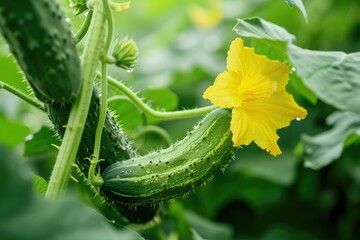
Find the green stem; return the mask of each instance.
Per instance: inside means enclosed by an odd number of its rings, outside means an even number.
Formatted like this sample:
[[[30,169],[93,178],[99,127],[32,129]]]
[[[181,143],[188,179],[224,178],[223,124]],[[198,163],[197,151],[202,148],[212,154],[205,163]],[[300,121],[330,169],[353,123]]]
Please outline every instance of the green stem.
[[[90,160],[90,164],[88,176],[89,181],[91,184],[92,185],[96,187],[100,187],[102,186],[104,182],[102,177],[97,175],[96,173],[96,169],[97,165],[100,161],[101,160],[98,160],[96,156],[93,156]]]
[[[105,44],[105,55],[103,56],[107,56],[107,54],[109,50],[112,39],[113,33],[113,22],[112,15],[109,4],[109,0],[103,0],[105,15],[106,13],[107,23],[107,38]]]
[[[194,117],[201,116],[210,112],[218,107],[214,105],[195,109],[177,111],[167,112],[158,111],[151,108],[145,103],[130,89],[122,83],[117,81],[117,80],[108,76],[107,78],[109,84],[115,87],[121,91],[139,108],[146,114],[154,118],[165,120]]]
[[[97,126],[96,131],[94,145],[94,150],[93,154],[96,159],[100,156],[100,151],[102,132],[106,117],[107,107],[107,65],[106,61],[102,61],[101,64],[101,100],[99,117]],[[113,25],[112,14],[110,10],[108,0],[102,0],[104,6],[104,10],[107,20],[107,35],[105,45],[105,49],[103,57],[108,55],[113,33]]]
[[[88,31],[91,21],[93,13],[91,10],[87,12],[89,13],[88,14],[80,29],[75,35],[75,39],[76,43],[79,43],[84,37]]]
[[[101,96],[100,113],[95,135],[94,148],[94,153],[93,151],[94,156],[95,156],[99,157],[101,144],[102,131],[106,117],[107,107],[107,85],[106,72],[107,64],[102,62],[101,65],[102,72],[101,81],[101,91],[102,95]]]
[[[82,80],[83,80],[79,97],[75,101],[71,110],[65,132],[57,158],[50,179],[47,191],[45,197],[49,199],[55,198],[64,192],[68,183],[72,165],[75,161],[76,156],[88,114],[90,102],[93,90],[93,81],[96,75],[96,69],[103,49],[104,27],[106,18],[102,2],[99,0],[91,0],[90,5],[93,11],[93,17],[92,22],[89,28],[89,37],[87,40],[82,58]]]
[[[43,104],[37,101],[35,100],[37,99],[32,98],[28,95],[9,85],[4,82],[0,81],[0,89],[2,88],[15,95],[23,100],[27,102],[33,106],[44,112],[46,112],[45,108],[44,108]]]
[[[112,102],[119,101],[127,101],[131,103],[133,102],[126,96],[122,96],[116,95],[118,96],[112,96],[107,99],[107,102],[108,104]]]

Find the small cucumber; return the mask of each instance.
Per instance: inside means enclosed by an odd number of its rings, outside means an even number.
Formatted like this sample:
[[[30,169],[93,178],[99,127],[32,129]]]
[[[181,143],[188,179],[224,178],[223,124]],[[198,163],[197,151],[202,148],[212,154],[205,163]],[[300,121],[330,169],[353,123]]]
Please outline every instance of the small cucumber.
[[[230,128],[231,113],[227,110],[217,109],[208,114],[185,138],[166,149],[148,154],[144,156],[130,159],[115,163],[110,166],[104,171],[102,175],[104,183],[101,189],[104,194],[112,200],[121,204],[130,205],[149,205],[154,204],[186,194],[212,177],[217,169],[223,169],[232,158],[234,150]]]
[[[37,98],[44,102],[56,102],[61,103],[66,102],[74,98],[79,93],[81,82],[81,76],[80,61],[78,56],[74,39],[69,27],[64,18],[61,10],[56,0],[24,0],[20,1],[8,0],[0,0],[0,31],[6,40],[12,52],[34,91]]]

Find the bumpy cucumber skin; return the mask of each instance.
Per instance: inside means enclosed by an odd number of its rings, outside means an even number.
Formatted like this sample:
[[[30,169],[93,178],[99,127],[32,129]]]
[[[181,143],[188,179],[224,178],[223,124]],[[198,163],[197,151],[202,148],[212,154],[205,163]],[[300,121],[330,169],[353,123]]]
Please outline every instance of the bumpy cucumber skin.
[[[101,189],[104,194],[112,200],[123,204],[134,205],[153,204],[180,196],[192,190],[196,187],[202,184],[212,176],[217,169],[224,168],[231,159],[233,155],[234,149],[231,137],[230,125],[231,115],[229,110],[217,109],[206,116],[194,129],[190,134],[181,141],[166,149],[143,156],[115,163],[108,167],[102,174],[104,184]]]
[[[20,1],[12,0],[0,0],[0,31],[7,41],[11,51],[25,74],[38,99],[44,102],[56,102],[60,103],[67,102],[71,100],[78,95],[81,84],[81,76],[80,61],[77,52],[74,38],[63,16],[61,9],[55,0],[24,0]]]
[[[102,170],[114,163],[122,160],[136,157],[137,153],[133,149],[130,142],[126,137],[122,130],[118,125],[113,116],[108,111],[106,118],[102,136],[100,155],[100,159],[105,159],[99,163],[100,170]],[[89,167],[89,161],[85,159],[93,153],[93,147],[95,136],[95,132],[97,125],[100,103],[99,95],[98,95],[97,90],[94,89],[90,105],[90,109],[77,156],[76,162],[82,172],[87,174]],[[109,204],[110,205],[123,216],[133,223],[145,223],[153,219],[157,214],[159,210],[159,206],[138,206],[137,209],[127,205],[117,203],[104,196]],[[66,104],[53,103],[45,105],[50,119],[52,122],[56,131],[61,138],[63,136],[71,108],[71,103]]]
[[[108,166],[118,161],[137,156],[131,145],[130,141],[126,137],[114,118],[114,117],[107,113],[104,125],[101,143],[100,154],[99,159],[105,159],[99,163],[100,169],[104,170]],[[79,148],[76,162],[82,171],[86,173],[89,167],[89,161],[84,159],[89,157],[92,155],[96,129],[99,116],[100,100],[96,89],[94,89],[91,100],[87,119]],[[61,137],[63,137],[71,108],[71,104],[65,104],[54,103],[50,104],[46,104],[45,106],[47,110],[49,118],[53,124],[56,131]]]

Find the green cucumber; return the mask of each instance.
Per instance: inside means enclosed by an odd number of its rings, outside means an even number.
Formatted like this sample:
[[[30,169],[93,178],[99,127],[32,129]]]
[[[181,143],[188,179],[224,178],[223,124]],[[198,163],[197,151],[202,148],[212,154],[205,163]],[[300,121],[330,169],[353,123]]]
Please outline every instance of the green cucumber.
[[[137,154],[121,128],[117,123],[113,116],[107,112],[102,137],[100,155],[100,159],[104,159],[104,161],[99,162],[99,169],[103,170],[112,164],[119,161],[130,158],[135,158]],[[90,105],[90,109],[77,156],[76,163],[84,174],[88,174],[89,165],[89,161],[85,159],[93,153],[94,138],[97,125],[100,102],[99,96],[96,89],[94,89]],[[118,204],[109,199],[104,196],[111,207],[133,223],[144,223],[149,221],[155,217],[159,211],[159,207],[149,206],[138,206],[136,210],[132,207],[126,205]],[[53,124],[55,130],[62,139],[65,131],[65,128],[71,108],[71,103],[62,104],[56,103],[45,104],[50,119]]]
[[[132,147],[131,143],[121,129],[112,115],[107,112],[102,135],[99,159],[104,159],[104,161],[99,162],[99,167],[104,170],[106,167],[118,161],[137,156],[136,152]],[[99,96],[96,89],[94,89],[91,100],[87,119],[78,152],[76,162],[82,172],[87,173],[90,165],[89,161],[85,159],[90,157],[93,153],[94,142],[98,119],[99,118],[100,102]],[[50,103],[52,104],[44,104],[48,113],[49,118],[53,124],[54,128],[61,138],[62,138],[65,132],[65,127],[67,123],[71,108],[71,104]]]
[[[54,102],[63,103],[71,100],[78,95],[81,84],[81,76],[80,61],[77,52],[74,38],[70,29],[63,16],[61,9],[55,0],[24,0],[20,1],[8,0],[0,0],[0,31],[6,40],[12,52],[34,91],[37,98],[45,103]]]
[[[234,150],[230,128],[231,113],[227,110],[217,109],[207,115],[185,138],[166,149],[151,153],[147,155],[130,159],[115,163],[110,166],[103,172],[102,177],[104,181],[101,190],[104,194],[115,202],[121,204],[137,206],[146,204],[151,205],[183,195],[191,191],[196,187],[201,185],[214,175],[214,172],[218,169],[223,169],[232,158]]]

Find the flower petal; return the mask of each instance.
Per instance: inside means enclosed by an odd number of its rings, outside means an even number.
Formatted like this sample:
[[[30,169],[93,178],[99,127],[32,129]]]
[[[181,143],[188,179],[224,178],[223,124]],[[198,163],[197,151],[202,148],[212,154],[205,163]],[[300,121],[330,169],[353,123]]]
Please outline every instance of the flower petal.
[[[307,116],[307,111],[303,108],[298,105],[295,101],[291,95],[284,91],[275,93],[268,98],[262,98],[252,102],[248,102],[241,107],[250,114],[262,116],[269,126],[278,129],[289,126],[291,121],[297,118],[303,119]]]
[[[243,46],[243,41],[241,38],[237,38],[231,42],[230,48],[227,54],[227,69],[230,71],[236,71],[242,73],[243,71],[243,60],[244,62],[243,55],[244,55],[243,52],[244,47]]]
[[[215,105],[224,108],[228,108],[240,106],[242,102],[241,97],[238,92],[238,88],[240,84],[241,79],[240,75],[236,73],[232,73],[225,71],[218,75],[213,85],[208,88],[203,94],[203,98],[208,99]]]
[[[291,121],[297,118],[304,118],[307,114],[306,110],[296,104],[292,96],[285,92],[277,93],[266,99],[266,98],[256,101],[244,103],[240,108],[234,108],[232,113],[231,130],[233,134],[233,141],[235,146],[243,145],[247,145],[253,140],[259,147],[268,151],[273,155],[281,154],[281,151],[277,143],[279,136],[275,133],[279,129],[289,125]]]
[[[252,81],[251,80],[251,77],[255,74],[261,73],[264,68],[266,67],[267,63],[273,61],[266,57],[255,53],[253,48],[245,47],[243,45],[243,40],[240,38],[236,38],[238,39],[233,40],[231,44],[228,52],[227,63],[227,68],[229,71],[233,71],[241,73],[245,76],[250,78],[248,81]]]
[[[263,75],[267,76],[268,79],[272,81],[276,82],[277,87],[277,91],[281,91],[285,90],[285,87],[288,81],[289,77],[290,68],[286,65],[278,61],[270,60],[268,60],[261,71]]]
[[[250,112],[246,111],[241,108],[234,108],[232,111],[232,118],[230,127],[233,134],[233,139],[234,146],[247,145],[254,141],[260,148],[264,149],[274,156],[281,154],[281,150],[277,144],[279,137],[276,133],[276,129],[272,126],[268,124],[264,115]]]
[[[261,97],[267,96],[276,91],[282,91],[284,90],[288,80],[288,75],[290,70],[288,66],[278,61],[268,59],[266,56],[259,55],[255,53],[253,48],[244,47],[242,38],[236,38],[231,44],[229,52],[228,50],[227,67],[228,71],[236,72],[242,75],[242,80],[240,90],[244,95],[243,97],[245,102],[249,96],[248,100],[252,100]]]

